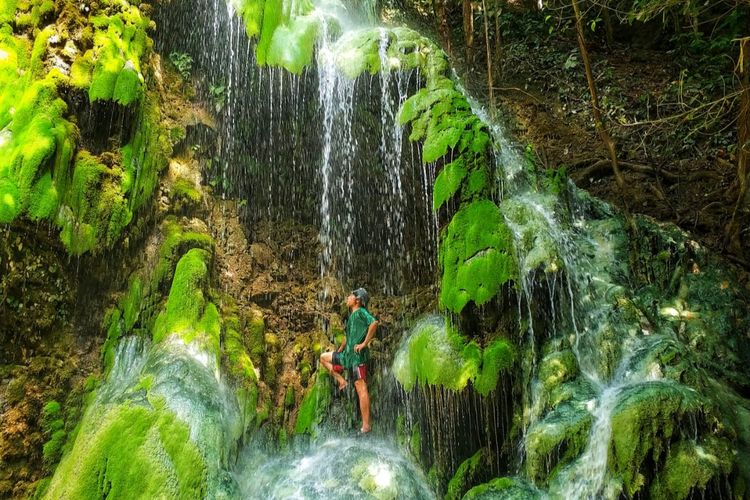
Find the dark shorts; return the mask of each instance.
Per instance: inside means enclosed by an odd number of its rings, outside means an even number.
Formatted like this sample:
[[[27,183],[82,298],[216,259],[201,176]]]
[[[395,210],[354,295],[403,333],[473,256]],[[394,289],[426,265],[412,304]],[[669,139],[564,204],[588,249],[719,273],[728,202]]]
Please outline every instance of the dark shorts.
[[[351,379],[355,381],[359,380],[363,380],[367,381],[367,364],[361,364],[354,367],[350,370],[351,374]],[[341,373],[343,370],[343,366],[341,365],[340,354],[342,353],[334,351],[332,354],[332,362],[334,370],[338,373]]]

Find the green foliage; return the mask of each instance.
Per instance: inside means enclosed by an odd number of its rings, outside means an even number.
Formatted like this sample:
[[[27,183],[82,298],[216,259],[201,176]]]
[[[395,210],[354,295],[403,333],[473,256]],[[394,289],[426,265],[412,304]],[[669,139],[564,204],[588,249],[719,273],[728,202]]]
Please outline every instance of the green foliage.
[[[439,258],[443,273],[440,298],[443,305],[454,312],[460,312],[470,300],[481,306],[495,296],[504,283],[515,278],[517,270],[513,255],[513,241],[511,232],[507,227],[497,206],[491,200],[479,200],[464,206],[457,212],[443,234]]]
[[[172,52],[169,56],[170,60],[180,75],[184,80],[189,80],[192,70],[193,62],[193,58],[189,54],[180,52]]]
[[[213,104],[214,109],[216,113],[220,113],[226,105],[227,91],[226,85],[220,84],[222,85],[211,84],[209,87],[209,96]]]

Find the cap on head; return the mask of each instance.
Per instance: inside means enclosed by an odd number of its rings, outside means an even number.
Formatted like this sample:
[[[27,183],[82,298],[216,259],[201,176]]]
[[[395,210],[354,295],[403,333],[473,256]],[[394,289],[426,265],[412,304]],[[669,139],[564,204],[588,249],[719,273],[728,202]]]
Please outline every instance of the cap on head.
[[[361,306],[366,308],[369,301],[369,294],[365,289],[360,287],[360,288],[353,290],[351,293],[358,299]]]

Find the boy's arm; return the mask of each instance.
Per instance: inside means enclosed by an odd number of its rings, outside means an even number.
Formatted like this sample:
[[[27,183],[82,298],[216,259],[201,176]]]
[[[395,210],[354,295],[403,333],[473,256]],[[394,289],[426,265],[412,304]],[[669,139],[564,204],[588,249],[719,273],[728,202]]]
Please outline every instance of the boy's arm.
[[[368,331],[366,337],[362,343],[355,346],[355,352],[359,353],[363,349],[369,346],[373,338],[379,324],[378,320],[374,320],[369,326]]]
[[[341,352],[344,350],[346,343],[346,337],[343,337],[343,338],[342,342],[340,346],[337,350],[337,352]]]

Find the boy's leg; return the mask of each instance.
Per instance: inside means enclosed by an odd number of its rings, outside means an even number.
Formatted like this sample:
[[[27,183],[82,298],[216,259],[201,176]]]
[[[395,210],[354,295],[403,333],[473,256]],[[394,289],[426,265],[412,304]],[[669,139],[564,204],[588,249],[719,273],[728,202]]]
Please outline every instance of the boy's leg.
[[[343,389],[347,386],[347,380],[333,369],[333,352],[326,352],[321,354],[320,359],[321,363],[329,372],[338,383],[339,389]]]
[[[363,378],[355,381],[354,385],[358,395],[360,410],[362,417],[362,425],[361,432],[364,433],[370,432],[371,428],[370,419],[370,400],[366,380]]]

